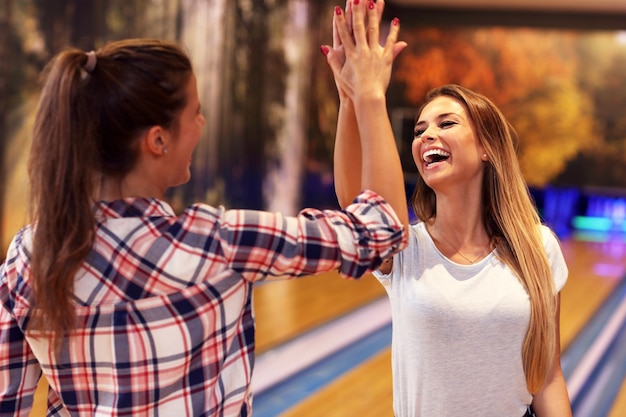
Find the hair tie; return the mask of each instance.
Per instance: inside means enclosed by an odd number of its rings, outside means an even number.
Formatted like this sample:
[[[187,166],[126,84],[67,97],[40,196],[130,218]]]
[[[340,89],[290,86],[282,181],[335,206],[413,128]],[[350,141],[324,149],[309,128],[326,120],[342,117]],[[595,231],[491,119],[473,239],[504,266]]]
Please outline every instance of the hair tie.
[[[91,73],[95,68],[97,61],[96,53],[92,49],[92,51],[86,53],[87,57],[87,61],[83,68],[86,72]]]

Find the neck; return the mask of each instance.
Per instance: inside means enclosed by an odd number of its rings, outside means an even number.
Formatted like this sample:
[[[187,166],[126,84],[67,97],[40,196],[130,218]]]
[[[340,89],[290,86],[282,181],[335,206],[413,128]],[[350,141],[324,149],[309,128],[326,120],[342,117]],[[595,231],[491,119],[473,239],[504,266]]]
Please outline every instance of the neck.
[[[483,222],[482,213],[482,199],[480,194],[472,195],[466,194],[462,195],[458,194],[445,194],[437,193],[436,198],[436,217],[431,223],[431,225],[446,235],[455,235],[460,240],[473,240],[486,235],[486,230]]]
[[[152,184],[134,176],[129,175],[120,180],[108,177],[103,177],[100,183],[100,186],[96,196],[98,200],[110,201],[132,197],[156,198],[163,199],[164,191],[159,189]]]
[[[492,247],[491,239],[487,233],[482,217],[481,202],[480,195],[474,196],[464,196],[451,198],[437,194],[437,215],[426,227],[436,245],[443,254],[450,259],[463,264],[472,264],[481,259],[491,251]]]
[[[491,240],[482,226],[476,226],[473,232],[465,233],[457,233],[452,227],[447,227],[443,231],[440,227],[440,223],[435,220],[427,229],[433,241],[441,253],[449,259],[462,264],[473,264],[482,259],[493,249]]]

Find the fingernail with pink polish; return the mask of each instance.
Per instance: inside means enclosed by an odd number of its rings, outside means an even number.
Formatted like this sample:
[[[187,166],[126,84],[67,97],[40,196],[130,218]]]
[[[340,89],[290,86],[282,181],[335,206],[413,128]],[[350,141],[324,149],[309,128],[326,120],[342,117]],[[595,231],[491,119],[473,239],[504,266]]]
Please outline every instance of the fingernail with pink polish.
[[[328,55],[329,51],[330,51],[328,46],[324,45],[323,44],[320,48],[321,51],[324,56]]]
[[[368,3],[368,8],[370,9],[374,9],[375,7],[375,3],[371,0],[369,0]]]
[[[359,0],[353,0],[353,5],[358,5],[359,4]]]
[[[398,18],[397,17],[392,20],[392,24],[395,26],[399,25],[400,22]]]
[[[336,6],[335,9],[335,14],[337,15],[341,15],[342,13],[342,11],[340,7],[338,6]]]

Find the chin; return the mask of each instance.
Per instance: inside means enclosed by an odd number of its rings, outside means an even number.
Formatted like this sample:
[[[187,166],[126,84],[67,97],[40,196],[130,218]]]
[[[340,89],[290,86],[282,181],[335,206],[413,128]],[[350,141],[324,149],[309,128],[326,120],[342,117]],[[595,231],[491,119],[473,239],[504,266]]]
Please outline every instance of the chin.
[[[174,187],[178,186],[183,185],[189,182],[191,178],[191,175],[187,175],[187,176],[175,182],[172,186]]]

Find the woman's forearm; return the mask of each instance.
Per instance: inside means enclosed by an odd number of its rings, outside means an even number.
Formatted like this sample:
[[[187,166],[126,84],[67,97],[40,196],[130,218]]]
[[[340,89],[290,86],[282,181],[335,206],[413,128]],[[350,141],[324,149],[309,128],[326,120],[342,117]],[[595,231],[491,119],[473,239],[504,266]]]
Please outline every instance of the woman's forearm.
[[[340,102],[334,151],[334,171],[335,189],[338,200],[341,207],[345,207],[350,204],[359,192],[364,188],[361,183],[361,166],[362,160],[360,139],[354,107],[350,100],[346,99]]]

